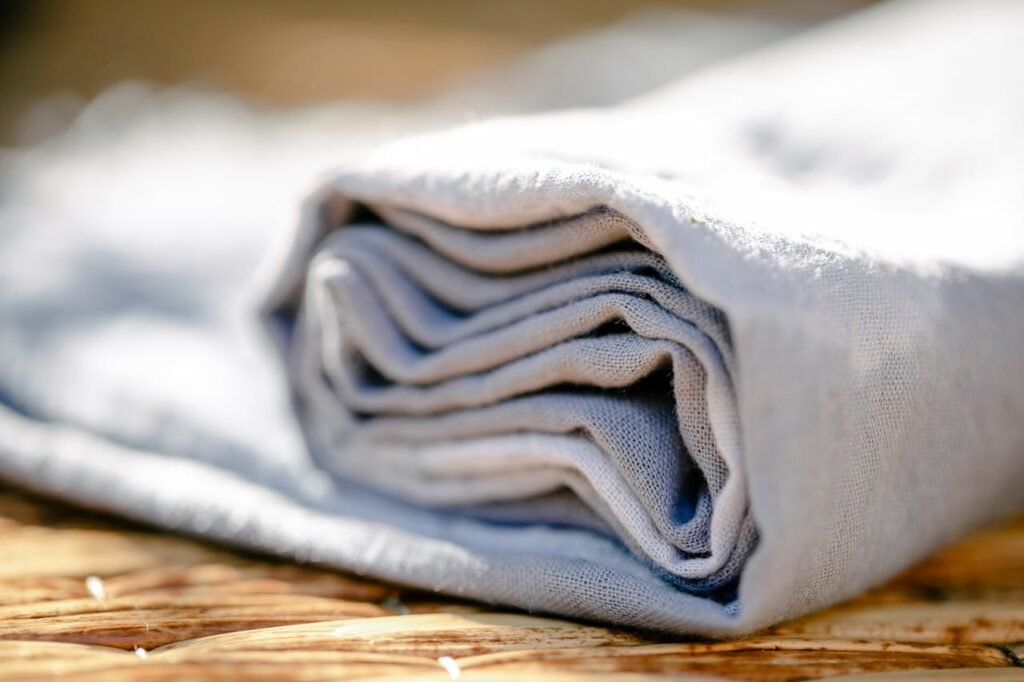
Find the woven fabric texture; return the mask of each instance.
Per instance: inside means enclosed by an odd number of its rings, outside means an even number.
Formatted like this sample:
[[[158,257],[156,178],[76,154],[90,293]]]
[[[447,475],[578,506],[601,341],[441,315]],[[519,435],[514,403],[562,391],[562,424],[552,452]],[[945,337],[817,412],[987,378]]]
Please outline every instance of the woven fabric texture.
[[[96,325],[96,313],[48,335],[39,331],[38,297],[4,306],[3,348],[22,361],[4,369],[0,472],[22,483],[207,536],[435,590],[536,610],[685,633],[734,635],[835,602],[877,583],[964,531],[1024,505],[1024,96],[1017,67],[1024,59],[1024,12],[1018,3],[989,0],[977,3],[895,3],[696,72],[656,92],[607,108],[499,119],[413,137],[371,151],[324,177],[264,273],[260,302],[275,348],[262,344],[239,272],[218,264],[215,248],[198,273],[225,284],[216,300],[166,296],[132,316],[89,291],[110,324]],[[75,384],[99,374],[111,375],[91,395]],[[153,410],[153,401],[178,391],[174,409]],[[92,262],[89,272],[117,280],[119,272]],[[182,348],[194,351],[189,374],[179,371]]]

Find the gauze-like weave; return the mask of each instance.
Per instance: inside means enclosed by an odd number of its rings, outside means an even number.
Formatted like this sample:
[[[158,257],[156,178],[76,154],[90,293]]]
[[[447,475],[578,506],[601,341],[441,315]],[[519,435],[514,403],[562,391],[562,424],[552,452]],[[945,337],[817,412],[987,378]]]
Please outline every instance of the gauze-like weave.
[[[959,73],[1011,87],[1010,32],[986,23],[986,10],[961,45],[936,58],[926,46],[949,22],[979,17],[937,6],[906,20],[913,39],[892,35],[877,40],[855,22],[843,29],[858,38],[837,50],[829,32],[774,53],[726,67],[616,110],[493,122],[398,144],[336,173],[309,201],[266,309],[288,366],[298,412],[316,460],[331,473],[415,503],[502,522],[588,528],[619,541],[659,578],[736,616],[739,578],[764,532],[763,563],[783,550],[803,575],[784,587],[787,614],[798,612],[822,592],[864,586],[963,525],[1021,503],[1024,440],[1009,414],[1023,415],[1024,305],[1018,250],[1001,254],[1006,270],[979,270],[994,259],[944,241],[1020,247],[1024,221],[1020,167],[1005,174],[996,163],[1009,151],[976,145],[967,114],[1004,119],[999,143],[1022,150],[1021,94],[960,92]],[[961,214],[979,180],[987,186],[977,205],[997,214],[981,227]],[[971,106],[949,106],[950,92],[972,99]],[[542,518],[525,513],[532,504],[545,504]]]
[[[620,105],[491,121],[398,141],[331,172],[303,206],[262,282],[262,311],[277,348],[261,348],[239,286],[242,236],[215,243],[214,229],[145,249],[144,231],[117,233],[98,248],[43,243],[26,227],[0,256],[0,273],[23,290],[0,300],[0,474],[27,486],[207,537],[451,594],[533,610],[682,633],[736,635],[838,601],[882,580],[966,530],[1020,508],[1024,501],[1024,93],[1024,5],[988,0],[972,3],[906,2],[889,5],[687,76],[667,88]],[[7,209],[4,217],[44,227],[81,214],[44,201],[51,212]],[[39,263],[68,265],[66,280],[41,277]],[[211,199],[260,205],[257,194]],[[153,218],[182,207],[162,201]]]

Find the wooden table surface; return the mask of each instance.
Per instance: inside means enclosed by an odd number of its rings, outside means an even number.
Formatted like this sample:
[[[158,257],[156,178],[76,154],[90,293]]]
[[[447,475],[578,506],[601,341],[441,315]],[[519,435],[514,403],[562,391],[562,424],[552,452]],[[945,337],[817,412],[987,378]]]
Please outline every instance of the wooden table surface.
[[[635,632],[518,613],[407,590],[314,567],[303,567],[223,549],[6,488],[0,488],[0,680],[35,680],[58,674],[84,680],[208,680],[231,679],[303,680],[410,679],[439,680],[606,680],[705,679],[797,680],[844,676],[859,680],[1023,680],[1024,671],[1024,519],[975,535],[868,595],[841,606],[738,641],[718,642],[660,638]]]

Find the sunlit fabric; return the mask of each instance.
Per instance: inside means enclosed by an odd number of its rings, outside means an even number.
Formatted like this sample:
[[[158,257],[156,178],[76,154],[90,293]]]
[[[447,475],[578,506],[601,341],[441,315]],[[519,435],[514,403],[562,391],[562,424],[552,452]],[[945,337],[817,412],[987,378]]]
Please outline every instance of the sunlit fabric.
[[[975,3],[897,3],[686,74],[655,92],[603,107],[498,119],[414,136],[352,155],[337,131],[261,119],[208,131],[154,174],[128,174],[90,218],[86,169],[97,157],[58,149],[17,164],[2,220],[13,227],[4,257],[0,339],[0,474],[31,486],[192,533],[453,594],[547,612],[684,633],[734,635],[838,601],[886,578],[962,532],[1024,505],[1024,134],[1024,6],[993,0]],[[196,180],[197,205],[176,201],[172,184],[189,175],[194,151],[215,145],[225,179],[254,164],[262,175],[245,188]],[[251,272],[271,229],[252,230],[284,199],[294,209],[259,277]],[[90,228],[47,242],[35,228],[71,220],[137,226],[135,231]],[[184,233],[145,230],[194,209],[223,218]],[[77,200],[45,203],[49,187],[77,184]],[[146,204],[121,204],[134,191],[149,192]],[[425,129],[448,124],[439,108]],[[145,150],[137,148],[126,163],[143,163]]]

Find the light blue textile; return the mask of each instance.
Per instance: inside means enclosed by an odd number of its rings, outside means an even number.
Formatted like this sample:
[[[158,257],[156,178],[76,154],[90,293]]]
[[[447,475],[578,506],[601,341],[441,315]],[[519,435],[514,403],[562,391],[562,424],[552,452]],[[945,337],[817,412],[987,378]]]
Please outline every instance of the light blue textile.
[[[1015,86],[1024,40],[1021,4],[992,0],[976,3],[899,3],[705,70],[620,106],[485,122],[386,145],[326,175],[295,215],[314,173],[364,144],[329,125],[252,113],[224,101],[196,117],[194,100],[158,95],[112,137],[93,142],[82,133],[105,118],[102,101],[67,136],[2,162],[0,288],[0,475],[33,488],[193,534],[461,596],[540,611],[678,632],[730,636],[831,603],[880,581],[961,532],[1024,505],[1024,191],[1024,91]],[[261,279],[255,271],[269,239],[283,243]],[[278,348],[264,335],[259,307],[267,312]],[[428,128],[450,121],[436,108]]]

